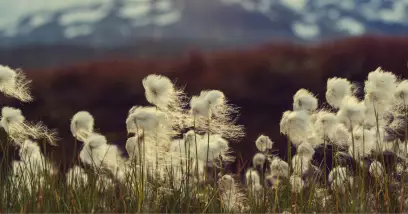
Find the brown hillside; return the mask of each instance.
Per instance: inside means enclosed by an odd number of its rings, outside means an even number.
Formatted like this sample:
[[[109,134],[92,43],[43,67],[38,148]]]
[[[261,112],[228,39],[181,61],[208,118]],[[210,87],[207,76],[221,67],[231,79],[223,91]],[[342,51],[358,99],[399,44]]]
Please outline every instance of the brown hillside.
[[[33,82],[33,91],[37,101],[23,107],[23,111],[29,120],[42,120],[51,127],[59,130],[62,140],[59,147],[54,148],[54,157],[66,162],[72,155],[73,140],[69,131],[69,121],[73,114],[80,110],[88,110],[96,117],[96,126],[112,142],[123,146],[126,139],[125,126],[124,122],[129,108],[134,105],[142,105],[146,103],[141,82],[143,77],[152,73],[163,74],[177,81],[178,85],[184,85],[189,95],[194,95],[205,89],[218,89],[224,91],[231,103],[242,108],[239,123],[245,125],[247,134],[243,141],[233,145],[234,150],[246,160],[250,160],[255,151],[254,140],[261,134],[269,135],[285,155],[286,141],[279,133],[278,125],[283,111],[291,108],[293,95],[299,88],[306,88],[317,94],[323,100],[326,79],[333,76],[346,77],[354,81],[363,81],[368,72],[380,66],[399,75],[408,78],[407,62],[408,58],[408,38],[359,37],[309,47],[292,45],[271,44],[248,50],[223,52],[204,54],[196,51],[183,58],[176,60],[104,61],[68,66],[56,69],[26,71]]]

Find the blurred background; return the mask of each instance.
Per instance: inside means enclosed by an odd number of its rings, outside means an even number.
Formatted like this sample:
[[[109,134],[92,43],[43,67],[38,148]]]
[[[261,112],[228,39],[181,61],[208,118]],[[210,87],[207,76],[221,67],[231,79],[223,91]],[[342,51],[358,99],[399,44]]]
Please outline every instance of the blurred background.
[[[91,0],[0,0],[0,64],[23,69],[33,81],[32,86],[36,101],[24,105],[13,100],[1,98],[1,103],[22,108],[27,118],[31,120],[41,120],[59,132],[62,139],[59,147],[52,148],[55,160],[65,162],[71,160],[73,140],[69,131],[69,120],[78,110],[88,110],[95,116],[98,129],[107,136],[110,141],[123,147],[126,140],[125,123],[127,112],[133,105],[146,105],[141,79],[151,73],[163,74],[177,81],[180,86],[184,86],[189,96],[194,95],[205,89],[218,89],[224,91],[232,104],[242,107],[239,123],[245,125],[247,135],[243,140],[232,144],[241,166],[255,154],[254,142],[259,134],[269,135],[284,155],[287,141],[279,133],[279,121],[283,111],[291,109],[293,95],[299,88],[306,88],[318,95],[323,105],[326,79],[330,77],[345,77],[355,81],[363,81],[368,72],[380,66],[402,77],[407,77],[408,43],[408,0]]]

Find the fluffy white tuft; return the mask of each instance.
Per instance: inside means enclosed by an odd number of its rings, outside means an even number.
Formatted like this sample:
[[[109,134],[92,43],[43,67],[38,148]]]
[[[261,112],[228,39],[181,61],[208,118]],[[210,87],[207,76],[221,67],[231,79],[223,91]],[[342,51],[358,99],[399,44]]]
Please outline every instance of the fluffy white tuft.
[[[0,65],[0,91],[4,93],[4,95],[15,98],[23,102],[29,102],[33,100],[29,90],[29,85],[31,81],[27,80],[24,74],[19,70],[14,70],[6,66],[4,66]]]
[[[297,148],[297,155],[301,156],[302,157],[307,160],[311,160],[312,159],[315,152],[315,151],[311,145],[307,142],[302,142]]]
[[[79,111],[72,117],[70,126],[71,132],[75,138],[79,140],[84,141],[86,137],[88,137],[94,130],[94,119],[92,115],[89,112],[85,111]]]
[[[230,175],[223,175],[219,181],[218,183],[220,184],[220,188],[224,190],[231,190],[235,188],[235,182],[232,176]]]
[[[384,168],[381,163],[375,160],[371,163],[369,170],[370,175],[377,179],[379,179],[383,178],[385,174],[383,173],[385,173]]]
[[[316,120],[314,124],[315,128],[315,132],[321,137],[327,137],[331,132],[333,128],[338,122],[337,116],[333,113],[325,111],[319,111],[316,115]]]
[[[151,107],[140,107],[135,109],[134,109],[133,113],[129,115],[126,121],[126,123],[127,129],[129,133],[137,133],[138,128],[142,129],[145,131],[153,131],[157,129],[160,124],[165,126],[166,122],[166,115],[162,112],[161,111]]]
[[[266,160],[266,156],[262,153],[258,153],[254,155],[253,158],[253,164],[255,167],[259,167],[261,168],[263,167]]]
[[[310,113],[317,109],[318,105],[318,101],[317,99],[312,93],[305,89],[301,89],[297,91],[293,98],[293,107],[294,111],[297,111],[304,110]]]
[[[294,155],[292,159],[292,161],[293,173],[299,176],[301,176],[305,174],[309,170],[310,166],[310,159],[308,159],[304,157],[298,155]]]
[[[395,94],[395,95],[397,99],[401,105],[408,105],[408,80],[403,80],[405,81],[400,82],[397,87]]]
[[[355,158],[357,159],[362,158],[368,155],[373,151],[376,149],[376,139],[375,137],[376,135],[375,131],[364,129],[361,127],[355,127],[353,130],[353,135],[350,135],[350,137],[348,141],[349,149],[349,154]],[[353,146],[353,142],[354,140],[354,144]]]
[[[143,79],[142,83],[145,90],[145,95],[148,102],[160,108],[167,108],[171,101],[175,95],[175,91],[174,86],[170,79],[164,76],[152,74]]]
[[[9,107],[3,107],[2,109],[2,113],[1,122],[0,120],[1,126],[6,130],[4,131],[9,132],[10,125],[14,123],[23,123],[25,119],[20,109]]]
[[[337,116],[340,122],[346,125],[347,127],[356,126],[362,123],[363,122],[366,108],[364,104],[365,103],[360,102],[356,97],[352,96],[347,96],[349,97],[345,97],[341,103],[339,111],[337,112]]]
[[[55,131],[47,129],[41,122],[34,124],[25,121],[24,117],[19,109],[10,107],[2,107],[2,115],[1,119],[0,124],[5,130],[10,138],[15,142],[13,143],[19,144],[24,141],[28,138],[39,139],[43,139],[52,145],[55,145],[56,135]]]
[[[326,96],[326,100],[328,104],[335,108],[340,108],[342,100],[346,97],[348,96],[352,96],[353,94],[353,85],[347,79],[341,78],[331,78],[327,80],[327,88],[325,96]]]
[[[142,153],[140,153],[143,149],[142,147],[143,145],[141,141],[139,141],[138,136],[134,136],[127,139],[129,140],[126,141],[126,145],[125,147],[128,154],[130,160],[136,159],[137,160],[139,156]],[[141,151],[138,150],[141,149]]]
[[[365,83],[365,93],[374,100],[380,100],[384,99],[387,100],[391,98],[393,97],[388,95],[393,95],[396,90],[397,86],[397,78],[393,73],[382,70],[380,66],[374,71],[370,72],[367,79]]]
[[[0,65],[0,85],[10,83],[8,82],[13,82],[15,81],[16,73],[14,70],[7,66],[4,66]]]
[[[303,180],[300,176],[296,175],[292,175],[289,180],[292,188],[292,192],[299,193],[302,191],[305,185],[304,181]]]
[[[255,143],[257,148],[260,152],[264,152],[270,149],[272,149],[273,145],[273,143],[268,136],[262,135],[258,137]]]
[[[346,180],[348,177],[347,168],[345,167],[337,166],[330,171],[328,180],[331,184],[335,179],[343,181]]]
[[[272,159],[270,167],[271,168],[271,172],[276,175],[280,177],[282,177],[287,178],[289,175],[289,167],[288,163],[284,161],[279,158],[276,157]]]
[[[297,146],[301,144],[307,136],[309,136],[310,132],[312,131],[313,127],[310,122],[308,114],[304,111],[293,111],[295,112],[291,112],[287,115],[283,115],[285,116],[285,118],[281,119],[286,121],[283,125],[281,120],[281,131],[282,132],[288,136],[290,141]]]
[[[260,177],[257,171],[253,169],[248,169],[246,172],[245,177],[246,185],[250,187],[256,186],[256,185],[260,184]]]
[[[198,159],[206,163],[207,159],[207,151],[208,149],[208,162],[211,162],[215,160],[221,156],[224,160],[228,160],[230,157],[227,155],[229,150],[228,141],[223,138],[219,135],[210,135],[209,144],[208,146],[208,135],[205,135],[198,143]]]
[[[98,134],[93,134],[87,138],[85,142],[85,144],[91,148],[92,149],[100,147],[107,144],[107,140],[105,136]]]
[[[287,111],[285,111],[282,115],[282,117],[280,123],[280,133],[285,134],[287,134],[289,130],[288,129],[288,121],[289,115],[293,112],[289,110]]]
[[[225,97],[224,93],[218,90],[211,90],[209,91],[205,91],[201,92],[200,96],[204,97],[204,98],[208,103],[210,107],[211,108],[218,105],[221,105],[225,104]]]
[[[192,113],[195,116],[200,116],[208,118],[210,115],[210,106],[206,99],[205,98],[200,96],[193,96],[191,100],[190,101],[190,105]]]

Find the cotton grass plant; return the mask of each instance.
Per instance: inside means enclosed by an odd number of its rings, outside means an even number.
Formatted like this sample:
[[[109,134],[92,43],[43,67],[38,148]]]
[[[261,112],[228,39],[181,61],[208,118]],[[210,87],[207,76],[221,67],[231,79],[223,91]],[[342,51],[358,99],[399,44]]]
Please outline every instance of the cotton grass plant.
[[[265,212],[407,212],[408,198],[405,192],[407,184],[408,94],[408,80],[400,80],[391,73],[379,68],[369,73],[364,85],[364,97],[357,97],[357,86],[345,78],[328,78],[325,100],[318,100],[318,96],[305,89],[298,90],[293,97],[293,108],[283,112],[279,131],[288,138],[286,142],[275,142],[266,135],[260,134],[252,146],[258,150],[252,159],[252,164],[241,176],[228,173],[228,165],[235,160],[230,144],[240,142],[244,134],[243,126],[236,124],[238,108],[229,103],[225,94],[218,90],[205,90],[189,99],[181,88],[168,78],[160,75],[150,75],[143,79],[142,83],[149,106],[136,105],[130,109],[123,126],[130,135],[126,142],[126,151],[122,151],[101,133],[95,131],[95,118],[86,109],[78,112],[69,120],[74,149],[80,160],[72,160],[71,168],[64,171],[58,169],[58,165],[49,160],[47,151],[39,148],[44,143],[56,145],[56,133],[48,129],[41,123],[33,123],[26,120],[22,110],[2,105],[0,125],[2,149],[0,211],[9,212],[210,212],[214,213]],[[0,66],[0,90],[6,97],[13,97],[23,102],[31,101],[29,82],[22,73],[5,66]],[[276,146],[276,144],[288,143],[287,157],[276,156]],[[13,149],[17,151],[19,158],[13,158],[11,153]],[[292,144],[296,149],[296,154],[291,152]]]

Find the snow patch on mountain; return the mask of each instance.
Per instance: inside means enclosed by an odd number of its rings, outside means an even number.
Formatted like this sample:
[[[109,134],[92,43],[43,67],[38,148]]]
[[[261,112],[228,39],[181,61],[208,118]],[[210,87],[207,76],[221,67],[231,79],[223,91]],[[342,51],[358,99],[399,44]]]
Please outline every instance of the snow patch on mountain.
[[[300,22],[299,21],[295,21],[292,25],[292,29],[294,34],[298,37],[306,40],[310,40],[316,38],[320,33],[320,28],[317,24]]]
[[[75,26],[68,26],[64,31],[64,36],[69,39],[75,38],[75,37],[88,35],[92,33],[93,29],[88,25],[77,25]]]
[[[158,15],[154,18],[153,23],[155,25],[160,26],[164,26],[172,24],[178,22],[182,17],[181,13],[178,11],[171,11],[173,12]]]
[[[109,7],[106,7],[109,5],[105,5],[102,7],[97,8],[99,9],[84,9],[71,11],[64,14],[60,17],[59,23],[64,26],[66,26],[79,23],[84,23],[91,24],[96,23],[101,20],[106,16],[109,11]]]
[[[344,17],[337,21],[336,25],[339,30],[344,31],[345,31],[351,35],[357,36],[358,35],[363,35],[361,34],[365,33],[365,26],[361,23],[354,19],[350,17]]]
[[[11,1],[0,1],[0,29],[14,27],[22,17],[31,15],[50,12],[61,11],[61,10],[73,7],[82,7],[97,3],[100,4],[104,4],[112,0],[59,0],[55,1],[45,0],[29,0],[31,1],[23,0],[13,0]]]
[[[136,18],[143,16],[145,16],[150,12],[151,8],[150,4],[147,2],[145,3],[141,3],[136,6],[133,6],[123,7],[120,9],[119,16],[123,18],[133,19]]]
[[[306,7],[308,2],[307,0],[281,0],[280,3],[288,8],[297,12],[301,12],[301,11],[305,10]]]
[[[378,15],[381,19],[382,20],[389,23],[398,23],[402,20],[407,20],[407,8],[408,2],[399,1],[401,2],[396,1],[398,2],[394,3],[392,8],[388,9],[383,9],[379,11],[378,10]]]
[[[157,1],[157,2],[154,7],[158,10],[161,11],[168,11],[173,9],[173,6],[171,1],[169,0],[161,0]]]
[[[51,15],[49,14],[38,14],[32,17],[31,18],[29,22],[29,26],[32,28],[36,28],[41,26],[49,22],[51,18]]]

